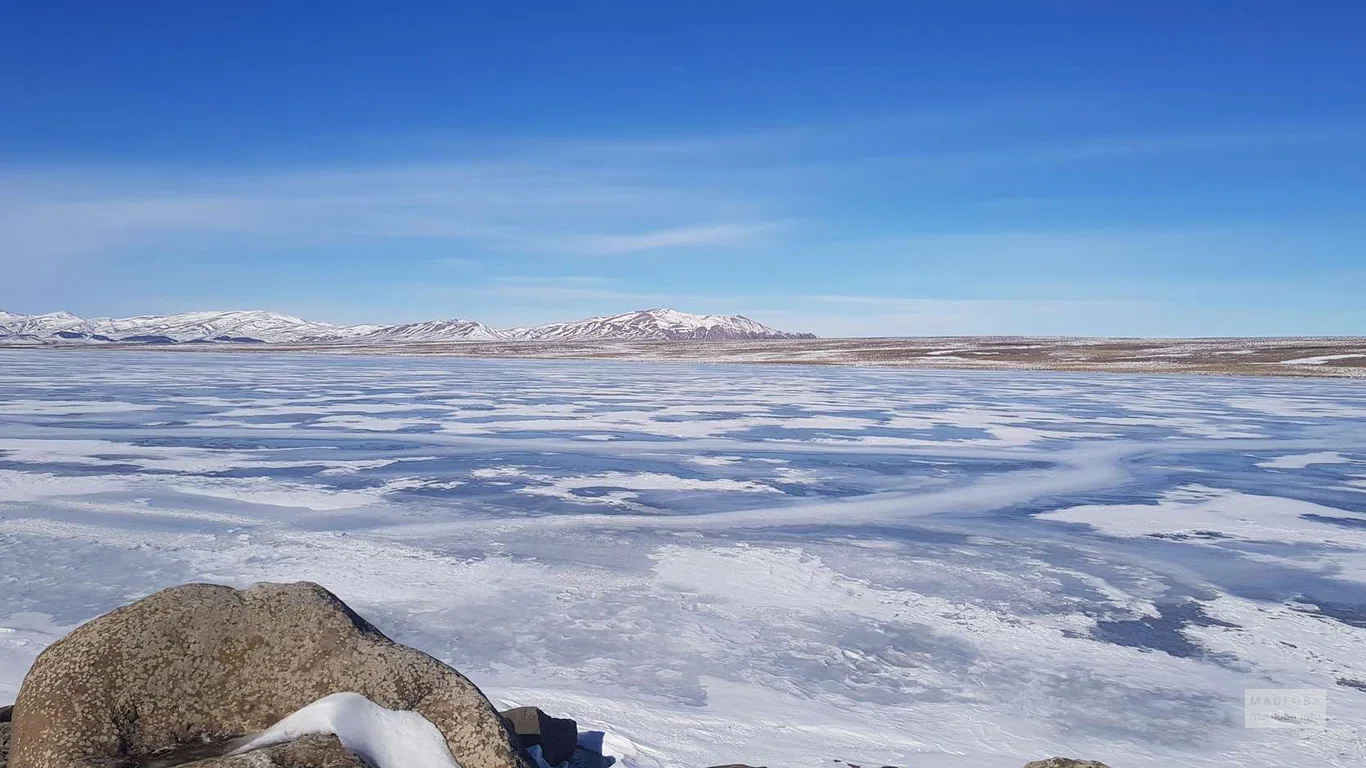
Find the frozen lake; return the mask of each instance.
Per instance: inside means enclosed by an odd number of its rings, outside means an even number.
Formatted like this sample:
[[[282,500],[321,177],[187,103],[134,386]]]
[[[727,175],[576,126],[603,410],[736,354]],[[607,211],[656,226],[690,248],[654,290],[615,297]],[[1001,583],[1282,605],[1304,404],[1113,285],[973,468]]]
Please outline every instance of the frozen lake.
[[[1366,384],[1352,381],[874,370],[839,368],[244,354],[0,351],[0,703],[10,702],[36,653],[76,624],[159,588],[182,582],[316,581],[332,589],[392,636],[452,663],[502,703],[533,704],[630,739],[636,766],[699,766],[719,763],[1011,767],[1055,753],[1103,760],[1117,767],[1359,765],[1366,759]],[[1328,725],[1277,730],[1244,728],[1242,699],[1247,688],[1326,688]]]

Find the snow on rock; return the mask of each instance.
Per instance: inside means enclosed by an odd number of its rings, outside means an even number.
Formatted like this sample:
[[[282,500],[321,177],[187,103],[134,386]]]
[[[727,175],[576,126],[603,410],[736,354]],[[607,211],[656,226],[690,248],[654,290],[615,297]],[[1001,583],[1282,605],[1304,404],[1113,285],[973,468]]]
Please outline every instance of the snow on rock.
[[[265,731],[250,737],[231,754],[238,754],[288,742],[309,734],[328,733],[336,735],[344,746],[377,768],[461,768],[453,758],[439,729],[418,712],[391,710],[376,704],[358,693],[344,692],[326,696],[291,714]]]

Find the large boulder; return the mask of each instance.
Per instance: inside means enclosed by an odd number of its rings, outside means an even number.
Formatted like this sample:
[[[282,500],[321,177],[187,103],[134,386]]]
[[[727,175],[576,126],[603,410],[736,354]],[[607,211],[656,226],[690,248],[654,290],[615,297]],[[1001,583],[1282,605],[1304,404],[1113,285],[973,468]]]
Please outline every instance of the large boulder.
[[[1023,768],[1109,768],[1104,764],[1096,761],[1071,759],[1072,758],[1053,757],[1044,760],[1034,761],[1027,764]]]
[[[85,624],[41,653],[24,681],[16,702],[10,768],[53,768],[138,763],[197,744],[218,743],[261,730],[322,697],[339,692],[354,691],[387,708],[420,712],[440,730],[454,758],[465,768],[531,768],[493,706],[467,678],[432,657],[391,641],[318,584],[257,584],[245,590],[194,583],[162,591]]]

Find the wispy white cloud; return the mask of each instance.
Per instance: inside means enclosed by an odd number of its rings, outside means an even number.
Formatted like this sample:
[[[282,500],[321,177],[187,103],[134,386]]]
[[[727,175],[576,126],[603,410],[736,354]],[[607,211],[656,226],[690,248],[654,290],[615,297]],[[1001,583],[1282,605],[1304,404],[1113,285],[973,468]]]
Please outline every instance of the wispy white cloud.
[[[545,278],[497,278],[478,290],[482,294],[522,300],[549,300],[557,303],[591,301],[654,303],[674,301],[685,301],[698,298],[684,295],[644,292],[616,287],[618,281],[606,278],[586,277],[549,277]]]
[[[962,113],[893,117],[765,128],[734,134],[628,139],[527,142],[500,147],[472,160],[443,158],[381,166],[223,172],[134,168],[119,170],[66,168],[0,169],[0,231],[6,260],[102,253],[126,244],[157,245],[184,235],[211,236],[227,233],[325,243],[357,238],[432,238],[475,242],[498,248],[573,255],[625,255],[666,249],[731,247],[780,232],[786,222],[815,212],[791,210],[789,196],[818,196],[828,180],[862,173],[917,170],[897,183],[916,188],[1028,164],[1067,164],[1120,156],[1169,154],[1362,140],[1359,126],[1270,126],[1144,134],[1105,133],[1009,143],[970,137],[985,124],[1003,119],[1000,109],[965,109]]]
[[[429,262],[439,267],[460,268],[466,268],[476,266],[480,264],[479,260],[461,257],[448,256],[432,259]]]
[[[765,234],[771,233],[779,227],[778,222],[759,222],[732,224],[708,224],[667,228],[644,232],[592,235],[569,238],[566,244],[572,251],[587,254],[617,255],[683,247],[714,247],[734,245],[752,241]]]
[[[491,276],[488,282],[492,284],[511,285],[532,285],[549,283],[558,284],[598,285],[611,284],[621,282],[618,278],[594,275],[549,275],[539,276],[517,275]]]
[[[582,150],[562,154],[351,169],[158,173],[142,169],[88,172],[68,169],[0,170],[0,238],[8,244],[1,259],[16,260],[106,255],[127,245],[170,248],[182,237],[245,236],[259,242],[328,244],[374,238],[415,238],[461,241],[488,248],[551,254],[616,256],[683,247],[699,249],[727,246],[753,239],[779,225],[764,215],[765,202],[751,194],[730,193],[677,179],[630,153],[608,152],[595,163],[584,160]]]

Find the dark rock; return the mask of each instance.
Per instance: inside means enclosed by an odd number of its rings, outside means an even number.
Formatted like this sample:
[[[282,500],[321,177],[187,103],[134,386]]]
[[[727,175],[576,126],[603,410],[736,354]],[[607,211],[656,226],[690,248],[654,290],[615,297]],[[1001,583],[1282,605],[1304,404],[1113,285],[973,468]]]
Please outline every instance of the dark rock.
[[[5,768],[7,765],[11,739],[11,724],[8,722],[0,722],[0,768]]]
[[[245,590],[197,583],[165,590],[85,624],[45,650],[35,662],[21,688],[15,710],[9,768],[55,768],[134,763],[190,745],[224,741],[264,729],[293,712],[329,694],[352,690],[387,708],[419,711],[442,732],[455,759],[465,768],[531,768],[512,735],[492,705],[468,679],[428,655],[393,642],[320,585],[259,584]]]
[[[573,719],[555,718],[547,715],[537,707],[521,707],[504,711],[500,714],[519,739],[523,748],[540,745],[543,756],[549,765],[558,765],[571,759],[578,744],[577,724]]]
[[[1099,762],[1086,760],[1087,761],[1058,757],[1048,758],[1048,759],[1031,762],[1025,765],[1024,768],[1109,768],[1104,764]]]
[[[12,719],[13,705],[8,705],[0,707],[0,723],[9,723]]]

